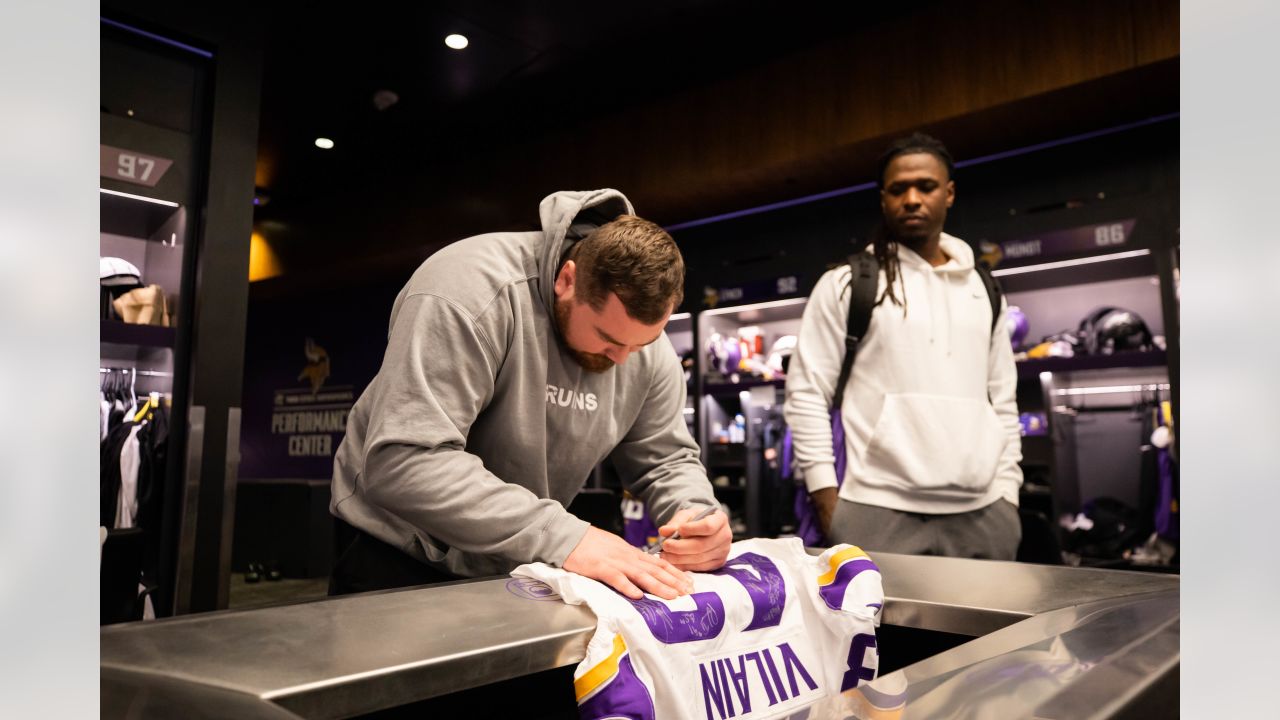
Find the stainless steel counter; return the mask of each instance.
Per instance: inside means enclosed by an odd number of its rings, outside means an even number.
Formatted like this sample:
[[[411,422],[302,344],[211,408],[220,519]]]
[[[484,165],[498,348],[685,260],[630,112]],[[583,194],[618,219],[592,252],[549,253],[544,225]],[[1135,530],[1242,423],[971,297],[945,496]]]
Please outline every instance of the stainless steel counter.
[[[1058,720],[1101,718],[1173,718],[1178,716],[1179,598],[1175,590],[1089,602],[1040,614],[873,680],[870,687],[825,700],[809,708],[808,720],[952,718],[1054,718]]]
[[[342,718],[578,663],[596,623],[589,610],[530,595],[519,581],[502,578],[442,586],[368,594],[258,610],[221,612],[160,621],[112,626],[101,629],[102,717],[168,717],[160,708],[181,707],[186,696],[194,706],[224,708],[216,716]],[[1171,657],[1165,640],[1161,657],[1176,664],[1177,578],[1173,576],[876,553],[885,582],[885,624],[983,637],[902,670],[918,704],[930,688],[929,679],[1071,633],[1098,614],[1096,603],[1109,602],[1120,608],[1157,607],[1174,625]],[[1116,629],[1099,636],[1080,630],[1083,642],[1129,636]],[[1093,678],[1095,691],[1111,687]]]

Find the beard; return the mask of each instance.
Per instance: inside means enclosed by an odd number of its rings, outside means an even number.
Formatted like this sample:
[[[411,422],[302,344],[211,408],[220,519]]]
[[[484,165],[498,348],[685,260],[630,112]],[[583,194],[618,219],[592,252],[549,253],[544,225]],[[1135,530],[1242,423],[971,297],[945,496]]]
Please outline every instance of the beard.
[[[571,309],[570,302],[557,299],[554,303],[554,314],[557,328],[567,351],[584,370],[594,373],[602,373],[612,368],[616,364],[604,355],[583,352],[573,348],[568,339],[568,332]]]
[[[886,219],[886,227],[890,239],[911,246],[926,240],[934,234],[935,229],[929,224],[916,227],[910,227],[899,221]]]
[[[931,236],[931,230],[922,228],[906,228],[885,218],[883,225],[884,235],[889,242],[907,247],[918,254],[922,253]]]
[[[931,236],[930,230],[926,228],[918,228],[896,227],[891,230],[891,235],[898,241],[908,245],[926,240]]]

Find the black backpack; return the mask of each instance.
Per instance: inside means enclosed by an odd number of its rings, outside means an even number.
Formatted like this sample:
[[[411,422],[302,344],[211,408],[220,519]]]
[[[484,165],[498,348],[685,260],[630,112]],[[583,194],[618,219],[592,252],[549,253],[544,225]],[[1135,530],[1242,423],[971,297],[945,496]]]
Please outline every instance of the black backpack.
[[[832,404],[833,409],[842,407],[843,394],[859,344],[867,331],[875,304],[880,269],[878,260],[873,253],[859,252],[849,256],[847,260],[851,270],[850,287],[850,302],[845,341],[845,353]],[[994,334],[1001,306],[1002,292],[997,282],[986,267],[979,263],[974,266],[986,289],[992,310],[991,330]]]

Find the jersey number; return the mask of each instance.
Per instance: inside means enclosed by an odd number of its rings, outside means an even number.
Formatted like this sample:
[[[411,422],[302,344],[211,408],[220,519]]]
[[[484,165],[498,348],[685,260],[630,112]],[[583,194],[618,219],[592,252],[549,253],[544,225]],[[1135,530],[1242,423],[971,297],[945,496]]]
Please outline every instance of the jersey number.
[[[725,612],[722,598],[716,592],[700,592],[690,596],[696,607],[692,610],[674,610],[659,601],[646,598],[631,601],[641,615],[654,637],[666,644],[672,644],[705,640],[717,637],[724,628]],[[786,599],[786,590],[784,578],[772,560],[760,554],[748,552],[734,558],[712,574],[731,577],[744,587],[751,600],[753,608],[752,621],[743,629],[747,631],[777,626],[781,621]]]

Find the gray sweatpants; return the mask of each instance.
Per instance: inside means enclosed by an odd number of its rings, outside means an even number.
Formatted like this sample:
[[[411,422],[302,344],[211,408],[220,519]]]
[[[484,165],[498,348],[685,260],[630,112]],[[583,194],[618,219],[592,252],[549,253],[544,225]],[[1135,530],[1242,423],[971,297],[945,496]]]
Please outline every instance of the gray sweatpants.
[[[964,513],[938,515],[906,512],[839,499],[833,515],[830,538],[833,543],[850,543],[865,550],[909,554],[1007,560],[1014,560],[1021,537],[1021,525],[1017,508],[1008,501],[1001,499],[984,508]]]

